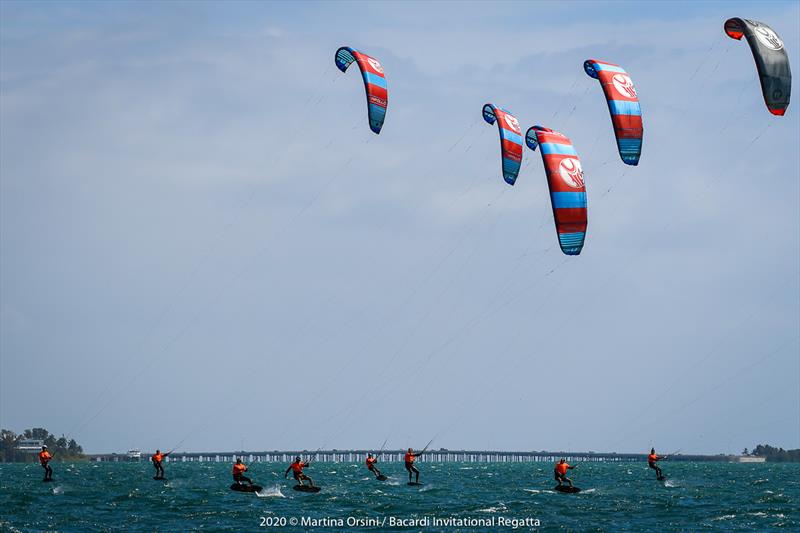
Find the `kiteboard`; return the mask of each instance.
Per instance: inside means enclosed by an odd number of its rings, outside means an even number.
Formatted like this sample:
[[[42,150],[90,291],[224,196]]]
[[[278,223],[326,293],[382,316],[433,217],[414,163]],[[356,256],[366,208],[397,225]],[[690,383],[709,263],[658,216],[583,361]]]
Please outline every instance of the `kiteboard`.
[[[304,485],[304,484],[293,485],[293,489],[301,492],[316,493],[320,492],[321,488],[320,487]]]
[[[421,482],[408,482],[407,485],[410,486],[420,486],[424,484]]]
[[[247,492],[251,493],[254,492],[258,492],[262,490],[262,487],[257,485],[241,484],[237,483],[233,483],[230,487],[231,490],[242,492]]]
[[[582,490],[581,489],[577,487],[564,485],[559,485],[553,488],[554,491],[565,493],[578,493]]]
[[[382,474],[378,476],[375,478],[379,481],[386,481],[388,478],[384,475]]]

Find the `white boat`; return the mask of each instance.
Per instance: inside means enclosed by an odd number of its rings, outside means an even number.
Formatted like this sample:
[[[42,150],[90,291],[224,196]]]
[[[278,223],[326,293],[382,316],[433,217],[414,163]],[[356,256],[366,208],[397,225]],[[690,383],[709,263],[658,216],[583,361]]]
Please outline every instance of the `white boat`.
[[[130,449],[132,450],[128,450],[127,455],[128,459],[133,460],[140,460],[142,455],[141,451],[137,449]]]

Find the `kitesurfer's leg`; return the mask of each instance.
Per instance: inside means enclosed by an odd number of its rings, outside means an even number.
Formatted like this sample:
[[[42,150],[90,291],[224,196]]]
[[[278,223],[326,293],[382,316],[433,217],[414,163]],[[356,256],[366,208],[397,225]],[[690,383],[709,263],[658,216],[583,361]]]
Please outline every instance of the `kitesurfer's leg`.
[[[569,484],[570,487],[573,487],[573,483],[571,479],[569,477],[565,477],[565,479]]]
[[[416,476],[415,481],[418,482],[419,482],[419,474],[420,474],[419,470],[415,467],[412,466],[412,470],[413,470]]]
[[[412,472],[411,468],[412,468],[410,465],[406,464],[405,467],[408,473],[408,481],[411,482],[412,480]]]
[[[661,477],[661,469],[654,463],[650,463],[649,466],[650,468],[655,470],[657,478]]]
[[[554,479],[558,482],[558,486],[562,486],[562,478],[559,474],[555,474],[554,477]]]

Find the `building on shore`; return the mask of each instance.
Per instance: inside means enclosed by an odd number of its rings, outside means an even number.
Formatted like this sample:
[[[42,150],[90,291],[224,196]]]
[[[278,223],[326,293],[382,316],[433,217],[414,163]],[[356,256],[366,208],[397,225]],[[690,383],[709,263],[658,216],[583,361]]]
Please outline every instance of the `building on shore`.
[[[16,447],[17,450],[24,453],[35,453],[39,452],[44,444],[44,440],[40,439],[21,439]]]
[[[762,463],[766,462],[766,457],[760,456],[743,455],[739,456],[729,456],[729,462],[744,463]]]

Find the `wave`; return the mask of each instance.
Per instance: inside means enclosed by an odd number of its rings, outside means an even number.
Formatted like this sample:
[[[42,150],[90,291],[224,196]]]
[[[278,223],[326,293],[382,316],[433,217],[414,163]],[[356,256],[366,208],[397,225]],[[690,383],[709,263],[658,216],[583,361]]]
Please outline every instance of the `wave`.
[[[501,512],[505,512],[507,511],[507,507],[503,504],[501,503],[500,505],[496,506],[489,507],[484,509],[478,509],[477,512],[496,513]]]
[[[260,491],[255,492],[256,496],[260,498],[277,497],[281,498],[285,498],[285,495],[281,491],[279,485],[274,486],[269,488],[264,488]]]

